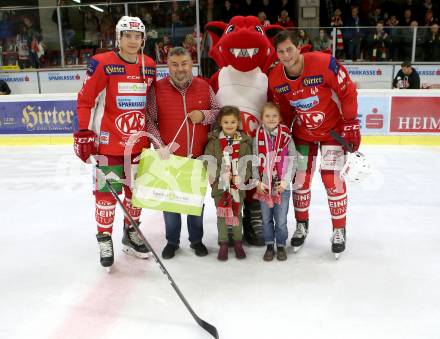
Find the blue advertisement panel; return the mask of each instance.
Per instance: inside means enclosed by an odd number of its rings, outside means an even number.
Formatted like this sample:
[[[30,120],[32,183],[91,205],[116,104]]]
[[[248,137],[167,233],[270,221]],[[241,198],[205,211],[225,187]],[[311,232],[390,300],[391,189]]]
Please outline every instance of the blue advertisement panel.
[[[384,135],[388,134],[389,128],[390,102],[390,96],[372,96],[368,95],[358,95],[358,116],[360,121],[361,127],[361,133],[364,135]]]
[[[49,100],[45,101],[0,102],[0,134],[66,134],[73,133],[74,121],[74,117],[76,114],[76,100]]]

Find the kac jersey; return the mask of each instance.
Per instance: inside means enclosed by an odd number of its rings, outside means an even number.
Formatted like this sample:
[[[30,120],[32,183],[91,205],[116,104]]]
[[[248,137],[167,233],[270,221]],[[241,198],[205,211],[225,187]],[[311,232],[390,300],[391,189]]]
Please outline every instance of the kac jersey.
[[[287,77],[282,63],[278,64],[269,75],[269,86],[275,102],[279,105],[284,123],[293,127],[295,137],[308,141],[330,141],[329,131],[333,129],[340,130],[343,122],[357,118],[357,93],[356,86],[351,80],[347,71],[333,56],[320,52],[303,53],[304,65],[302,73],[296,79],[292,80]]]
[[[156,64],[149,56],[144,56],[144,73],[142,69],[142,60],[140,54],[137,63],[127,63],[115,51],[94,55],[88,64],[86,76],[82,88],[78,94],[77,107],[78,129],[87,129],[92,130],[97,134],[99,145],[98,153],[106,155],[124,155],[125,150],[130,154],[136,154],[141,152],[142,148],[148,147],[148,138],[144,135],[139,135],[140,132],[146,133],[146,119],[147,95],[156,80]],[[145,80],[143,75],[145,72]]]

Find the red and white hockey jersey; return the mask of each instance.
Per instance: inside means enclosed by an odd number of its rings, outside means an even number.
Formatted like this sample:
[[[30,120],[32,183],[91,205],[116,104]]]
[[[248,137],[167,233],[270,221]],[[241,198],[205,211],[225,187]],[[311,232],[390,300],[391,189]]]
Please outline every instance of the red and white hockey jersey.
[[[342,127],[342,121],[355,119],[357,115],[357,93],[356,86],[351,80],[347,71],[333,56],[320,52],[311,52],[303,54],[304,66],[301,75],[294,80],[289,79],[281,62],[269,73],[269,86],[275,102],[280,106],[284,123],[290,127],[293,120],[295,136],[307,141],[325,141],[330,140],[329,132],[332,128],[337,130]]]
[[[148,92],[155,82],[156,78],[156,64],[149,56],[144,56],[144,67],[145,79],[143,79],[142,62],[140,55],[137,63],[129,63],[120,58],[116,52],[112,51],[93,56],[88,64],[86,76],[82,88],[78,94],[77,107],[78,129],[89,129],[95,131],[98,137],[99,146],[98,153],[108,155],[123,155],[126,148],[130,149],[131,154],[141,153],[142,148],[148,147],[148,140],[146,136],[139,137],[139,132],[146,132],[146,112]]]

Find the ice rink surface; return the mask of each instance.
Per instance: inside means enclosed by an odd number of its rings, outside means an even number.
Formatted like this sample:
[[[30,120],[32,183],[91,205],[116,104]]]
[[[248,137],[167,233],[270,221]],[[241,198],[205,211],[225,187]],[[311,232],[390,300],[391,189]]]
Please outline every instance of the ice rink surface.
[[[231,250],[228,262],[217,261],[217,235],[214,206],[210,197],[206,197],[204,241],[211,253],[205,258],[196,257],[189,247],[185,225],[182,230],[181,247],[174,259],[163,262],[191,305],[200,317],[217,327],[221,339],[257,338],[355,339],[439,339],[440,332],[440,147],[363,146],[362,150],[375,166],[376,173],[362,184],[349,184],[349,208],[347,232],[347,249],[336,262],[330,251],[331,224],[325,192],[319,176],[315,176],[313,186],[309,237],[302,251],[295,255],[289,245],[287,262],[263,262],[264,248],[245,247],[249,258],[238,262]],[[143,261],[121,253],[122,213],[118,208],[113,237],[116,256],[113,274],[109,275],[100,267],[95,232],[93,197],[91,193],[91,168],[74,157],[72,147],[0,147],[1,226],[0,247],[0,339],[82,339],[175,338],[184,339],[211,338],[193,320],[154,261]],[[141,229],[156,251],[160,254],[165,243],[162,213],[143,210]],[[289,239],[294,231],[293,207],[289,212]]]

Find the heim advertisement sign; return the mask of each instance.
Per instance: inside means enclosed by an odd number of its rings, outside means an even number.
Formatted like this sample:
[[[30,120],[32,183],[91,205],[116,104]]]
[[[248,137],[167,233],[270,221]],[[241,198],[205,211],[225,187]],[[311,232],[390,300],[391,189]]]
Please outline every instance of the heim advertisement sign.
[[[429,134],[436,133],[440,133],[440,97],[394,96],[392,98],[390,122],[390,132],[393,133]]]

